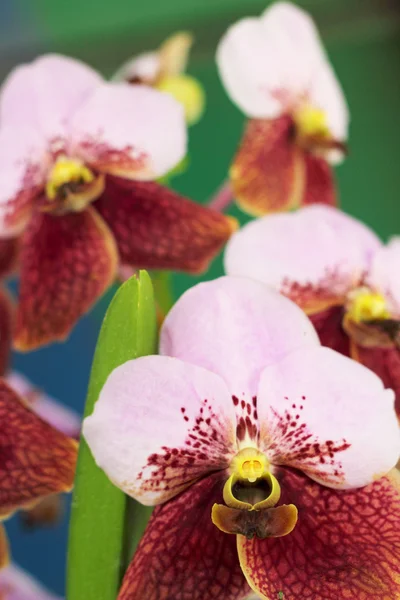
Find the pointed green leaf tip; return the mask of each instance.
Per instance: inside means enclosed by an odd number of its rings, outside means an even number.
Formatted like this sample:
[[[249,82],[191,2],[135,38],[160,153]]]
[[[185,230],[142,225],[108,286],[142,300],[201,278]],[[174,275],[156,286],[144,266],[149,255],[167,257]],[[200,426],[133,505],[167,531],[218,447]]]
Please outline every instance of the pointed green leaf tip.
[[[124,566],[125,554],[124,526],[127,502],[124,494],[111,484],[105,475],[96,465],[88,447],[82,438],[80,447],[72,506],[68,555],[67,584],[67,600],[115,600],[120,584],[121,570]],[[138,278],[133,277],[121,285],[114,297],[105,316],[99,336],[93,362],[84,416],[91,414],[101,389],[112,370],[127,361],[142,356],[155,353],[157,332],[155,307],[152,284],[147,272],[141,271]]]

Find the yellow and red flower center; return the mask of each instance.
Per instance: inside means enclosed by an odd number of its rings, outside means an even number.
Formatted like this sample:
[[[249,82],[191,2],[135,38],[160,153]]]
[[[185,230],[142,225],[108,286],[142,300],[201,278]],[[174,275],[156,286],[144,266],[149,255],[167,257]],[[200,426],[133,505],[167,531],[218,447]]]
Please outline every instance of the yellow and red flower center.
[[[270,470],[270,464],[266,456],[255,448],[249,447],[241,450],[233,459],[230,468],[230,475],[224,486],[223,493],[224,504],[214,504],[212,511],[212,521],[222,532],[243,535],[249,538],[256,536],[261,538],[283,536],[292,531],[297,521],[297,508],[293,505],[284,505],[274,508],[279,501],[281,493],[280,486],[277,480]]]
[[[391,316],[385,299],[383,295],[377,292],[372,291],[367,287],[361,287],[352,291],[348,296],[346,309],[347,315],[353,322],[360,323],[367,321],[389,319]]]
[[[47,201],[42,208],[45,211],[61,214],[67,212],[77,212],[85,209],[89,203],[98,198],[104,189],[104,176],[96,174],[78,159],[60,155],[56,160],[48,175],[45,189]]]
[[[313,153],[321,155],[330,150],[335,149],[345,153],[346,149],[344,143],[339,140],[334,139],[328,125],[327,115],[324,111],[309,104],[304,103],[295,110],[292,114],[295,132],[295,137],[296,143],[304,149]]]

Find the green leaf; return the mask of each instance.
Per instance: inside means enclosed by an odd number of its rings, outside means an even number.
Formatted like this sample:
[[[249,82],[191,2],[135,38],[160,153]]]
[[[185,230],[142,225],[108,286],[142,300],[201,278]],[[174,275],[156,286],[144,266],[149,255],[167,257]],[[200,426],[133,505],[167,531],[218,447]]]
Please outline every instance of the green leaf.
[[[67,600],[116,600],[122,572],[133,550],[124,533],[126,516],[130,519],[135,516],[141,519],[137,527],[143,528],[144,509],[127,503],[126,496],[111,484],[103,472],[96,466],[86,442],[82,439],[80,446],[72,506],[68,555],[67,584]],[[131,359],[155,353],[157,332],[153,290],[150,278],[146,271],[141,271],[138,279],[133,277],[124,283],[117,291],[106,313],[99,336],[93,362],[84,416],[91,414],[102,387],[113,369]],[[137,531],[131,531],[132,535],[138,537]]]

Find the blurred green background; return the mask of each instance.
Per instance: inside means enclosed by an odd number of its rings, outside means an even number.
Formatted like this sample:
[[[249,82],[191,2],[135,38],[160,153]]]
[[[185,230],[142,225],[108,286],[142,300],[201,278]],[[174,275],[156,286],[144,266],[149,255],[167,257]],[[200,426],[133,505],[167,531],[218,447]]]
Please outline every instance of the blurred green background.
[[[188,29],[196,35],[189,71],[201,80],[207,92],[207,110],[201,122],[190,130],[190,167],[185,174],[174,179],[173,187],[200,202],[205,202],[225,178],[229,164],[241,135],[244,118],[229,101],[218,79],[213,57],[217,41],[229,24],[242,16],[260,13],[268,2],[256,0],[107,0],[0,0],[0,76],[1,80],[17,63],[30,60],[42,52],[55,51],[82,58],[109,76],[126,59],[137,52],[157,47],[167,35],[179,29]],[[398,115],[400,104],[400,7],[398,0],[310,0],[298,4],[308,9],[317,21],[330,56],[345,91],[351,111],[350,156],[338,170],[342,208],[371,225],[384,238],[399,233],[400,217],[400,121]],[[92,313],[79,324],[67,344],[53,346],[26,356],[16,355],[14,365],[38,384],[70,406],[82,411],[92,355],[101,318],[110,297],[109,293]],[[15,559],[58,592],[63,594],[67,519],[54,531],[24,533],[15,519],[8,525]],[[174,278],[175,293],[179,294],[198,279],[177,274]],[[223,273],[219,257],[206,277],[210,278]],[[244,222],[248,219],[233,207],[232,212]]]

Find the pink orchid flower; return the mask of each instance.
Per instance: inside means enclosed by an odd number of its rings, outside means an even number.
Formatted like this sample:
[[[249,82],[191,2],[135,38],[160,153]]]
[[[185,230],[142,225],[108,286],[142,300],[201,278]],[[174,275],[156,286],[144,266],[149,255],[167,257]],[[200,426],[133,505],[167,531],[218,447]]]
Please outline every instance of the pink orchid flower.
[[[333,207],[314,206],[301,209],[292,214],[267,216],[253,222],[241,229],[226,249],[225,258],[225,271],[231,275],[244,275],[267,283],[296,302],[310,316],[323,344],[357,360],[373,370],[383,380],[384,384],[396,391],[396,412],[400,419],[400,238],[394,238],[385,246],[367,226]]]
[[[316,600],[359,598],[365,600],[393,598],[399,590],[398,574],[400,519],[400,476],[393,468],[399,455],[400,434],[394,415],[394,396],[374,373],[349,358],[321,346],[312,324],[296,305],[258,281],[227,277],[198,285],[185,293],[168,315],[161,330],[160,354],[127,362],[113,371],[101,392],[93,414],[84,421],[83,432],[97,463],[117,487],[144,504],[157,505],[123,582],[118,600],[245,599],[252,589],[263,598],[312,598]]]
[[[231,167],[230,176],[233,194],[243,209],[251,214],[258,215],[273,211],[282,211],[298,205],[319,202],[335,205],[336,197],[331,164],[339,162],[344,154],[349,118],[345,98],[326,55],[314,23],[308,14],[289,2],[276,2],[258,18],[245,18],[230,27],[220,42],[217,52],[217,62],[222,81],[231,99],[250,119],[238,152]]]
[[[169,96],[148,87],[104,82],[98,73],[78,61],[61,56],[47,55],[14,70],[3,84],[0,95],[0,234],[3,238],[20,237],[20,285],[14,341],[16,349],[27,350],[66,337],[73,326],[115,279],[118,265],[127,264],[135,267],[203,271],[227,239],[235,226],[232,220],[183,198],[153,181],[166,173],[184,157],[186,152],[186,130],[182,106]]]
[[[1,600],[61,600],[61,598],[49,592],[30,575],[15,564],[11,564],[0,571],[0,596]]]

